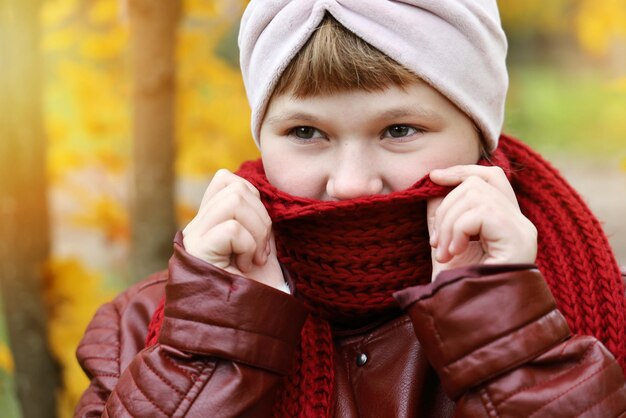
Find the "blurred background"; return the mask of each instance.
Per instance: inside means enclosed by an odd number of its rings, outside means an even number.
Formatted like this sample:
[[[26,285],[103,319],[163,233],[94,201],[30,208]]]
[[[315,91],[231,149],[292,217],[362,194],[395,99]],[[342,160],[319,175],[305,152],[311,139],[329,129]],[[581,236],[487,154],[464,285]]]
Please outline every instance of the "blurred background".
[[[249,133],[249,110],[239,73],[236,37],[244,0],[124,0],[0,0],[0,293],[0,417],[69,417],[87,381],[75,360],[74,350],[86,326],[98,306],[149,272],[165,267],[173,233],[192,218],[213,172],[220,167],[236,169],[242,160],[259,157]],[[580,192],[602,222],[621,264],[626,265],[626,8],[625,0],[499,1],[504,26],[509,38],[509,65],[511,80],[504,131],[526,141],[552,161]]]

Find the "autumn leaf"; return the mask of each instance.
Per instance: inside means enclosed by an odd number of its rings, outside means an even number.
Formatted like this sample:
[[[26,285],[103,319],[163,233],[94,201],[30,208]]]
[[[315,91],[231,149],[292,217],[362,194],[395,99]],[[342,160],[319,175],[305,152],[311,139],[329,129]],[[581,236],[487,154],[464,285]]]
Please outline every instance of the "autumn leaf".
[[[78,34],[76,30],[72,28],[64,28],[55,31],[51,33],[43,38],[42,46],[43,52],[52,53],[67,50],[74,46],[77,42],[78,38]]]
[[[118,2],[109,0],[97,0],[92,2],[88,12],[88,17],[90,22],[96,25],[108,25],[115,24],[120,16],[120,6]]]
[[[129,237],[129,230],[127,209],[117,200],[113,196],[102,195],[91,198],[89,201],[85,202],[86,206],[83,211],[74,215],[72,220],[75,225],[100,230],[104,233],[107,240],[113,242],[126,242]]]
[[[3,370],[8,373],[12,374],[14,370],[14,366],[13,357],[9,348],[6,344],[0,343],[0,370]]]
[[[582,46],[588,51],[596,55],[605,55],[615,43],[626,41],[626,3],[622,0],[604,0],[600,2],[589,0],[582,0],[580,3],[576,18],[576,34]]]
[[[124,28],[119,26],[105,32],[97,33],[81,38],[80,44],[80,51],[83,56],[88,59],[99,60],[107,60],[114,59],[121,56],[125,50],[128,40],[128,31]]]
[[[44,26],[52,26],[58,24],[75,12],[77,3],[76,0],[47,0],[41,10],[41,19]]]

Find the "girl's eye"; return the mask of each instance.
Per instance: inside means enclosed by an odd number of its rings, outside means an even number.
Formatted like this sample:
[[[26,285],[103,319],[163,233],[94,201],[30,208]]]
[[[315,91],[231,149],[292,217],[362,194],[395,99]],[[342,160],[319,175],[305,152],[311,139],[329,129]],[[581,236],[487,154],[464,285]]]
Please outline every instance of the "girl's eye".
[[[405,125],[391,125],[385,132],[384,137],[398,138],[402,138],[413,135],[421,131],[415,128]]]
[[[323,136],[320,131],[312,127],[308,126],[301,126],[292,129],[289,133],[290,135],[300,139],[308,140],[318,138],[322,138]]]

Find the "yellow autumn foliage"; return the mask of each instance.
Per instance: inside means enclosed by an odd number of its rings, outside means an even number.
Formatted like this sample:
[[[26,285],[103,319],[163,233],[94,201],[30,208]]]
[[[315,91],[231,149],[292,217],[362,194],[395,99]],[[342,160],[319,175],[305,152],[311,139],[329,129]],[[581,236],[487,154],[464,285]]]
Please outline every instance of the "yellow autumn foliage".
[[[96,229],[102,231],[106,240],[110,242],[127,242],[130,234],[128,222],[129,220],[127,209],[116,199],[109,195],[103,194],[88,199],[85,203],[83,211],[74,215],[72,221],[74,225],[89,228]]]
[[[129,26],[121,17],[121,1],[93,0],[87,3],[76,0],[49,0],[43,4],[41,16],[44,36],[42,44],[46,66],[44,97],[45,124],[49,140],[48,169],[52,185],[75,202],[76,210],[63,213],[63,224],[87,231],[97,231],[110,241],[121,243],[128,242],[128,215],[122,198],[100,184],[76,181],[77,173],[100,171],[110,173],[120,181],[129,170],[132,114],[128,40]],[[232,1],[183,0],[184,11],[177,40],[177,107],[176,134],[178,151],[176,170],[179,177],[208,177],[219,167],[235,168],[242,160],[256,157],[258,153],[249,133],[249,109],[237,65],[220,56],[218,49],[232,50],[233,45],[227,44],[245,4],[246,0]],[[95,309],[115,293],[104,288],[103,277],[108,271],[89,271],[76,259],[56,259],[52,261],[47,297],[51,304],[50,337],[55,355],[61,363],[65,389],[62,395],[60,417],[70,416],[75,403],[88,382],[73,357],[76,345]],[[187,222],[195,213],[195,208],[179,203],[177,207],[179,222]],[[10,365],[0,350],[0,361]]]
[[[77,10],[76,5],[77,5],[76,0],[47,0],[41,10],[41,20],[44,24],[47,23],[58,25],[70,16],[76,13]]]
[[[42,41],[42,50],[49,52],[64,51],[76,44],[79,34],[79,32],[75,28],[69,27],[59,29],[51,32],[44,37]]]
[[[603,55],[610,51],[610,49],[616,45],[621,45],[626,48],[626,3],[622,0],[606,0],[598,1],[586,0],[581,2],[576,17],[576,34],[582,46],[590,52],[596,55]]]
[[[216,6],[209,11],[198,12],[198,8],[203,2],[199,0],[189,0],[184,3],[185,15],[178,37],[177,81],[179,88],[177,102],[176,136],[179,142],[179,152],[176,163],[176,171],[179,176],[188,177],[205,178],[221,167],[235,169],[241,161],[258,157],[258,152],[250,135],[250,112],[238,66],[233,66],[217,55],[215,51],[228,33],[233,29],[246,2],[209,2]],[[196,21],[212,17],[210,29],[184,25],[185,21]]]
[[[72,259],[54,260],[50,263],[46,297],[51,313],[48,328],[50,341],[53,354],[62,366],[62,377],[64,390],[60,397],[59,416],[64,417],[71,417],[77,401],[89,382],[75,359],[75,349],[89,321],[93,316],[98,306],[112,298],[114,294],[103,287],[103,281],[100,274],[86,269],[79,260]]]
[[[101,33],[90,34],[82,38],[80,42],[80,49],[81,55],[87,59],[100,60],[113,59],[118,58],[126,45],[128,41],[128,32],[123,26],[114,26],[111,30]]]
[[[187,15],[193,15],[194,18],[199,19],[214,19],[217,15],[218,1],[194,0],[185,0],[183,3],[183,7]]]
[[[42,44],[46,66],[44,97],[45,123],[50,145],[48,167],[52,184],[60,184],[67,173],[95,164],[100,164],[118,173],[126,168],[129,151],[128,139],[130,135],[129,79],[124,55],[128,48],[128,28],[119,21],[118,2],[103,0],[90,1],[88,8],[76,0],[51,0],[43,4],[41,16],[44,33]]]
[[[0,371],[4,371],[10,374],[14,372],[14,366],[13,357],[9,348],[6,344],[0,343]]]
[[[546,35],[570,36],[577,41],[584,50],[596,56],[604,56],[610,53],[612,48],[624,47],[626,38],[626,3],[622,0],[553,0],[549,1],[537,0],[527,0],[523,1],[512,1],[498,2],[504,26],[513,31],[521,33],[530,31]]]
[[[120,5],[119,1],[102,0],[92,1],[91,7],[88,8],[88,18],[90,23],[96,25],[110,25],[115,23],[120,16]]]
[[[506,27],[513,28],[517,30],[524,29],[533,29],[543,33],[552,33],[566,30],[568,26],[567,10],[572,4],[572,0],[552,0],[548,1],[540,0],[526,0],[522,1],[502,1],[497,3],[500,10],[501,18]]]

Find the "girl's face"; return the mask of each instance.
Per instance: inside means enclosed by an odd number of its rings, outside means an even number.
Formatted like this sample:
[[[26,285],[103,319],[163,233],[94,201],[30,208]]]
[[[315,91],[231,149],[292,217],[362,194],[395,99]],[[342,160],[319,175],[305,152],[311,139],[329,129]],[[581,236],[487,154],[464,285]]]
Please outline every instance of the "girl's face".
[[[275,96],[270,103],[261,127],[260,140],[262,158],[268,180],[277,188],[292,195],[320,200],[342,200],[406,189],[435,168],[444,168],[456,165],[476,163],[480,156],[480,143],[479,136],[471,120],[437,91],[425,83],[417,81],[405,88],[391,87],[380,92],[354,91],[299,99],[288,95]]]

